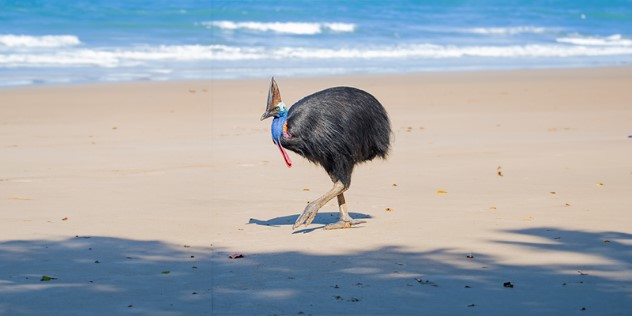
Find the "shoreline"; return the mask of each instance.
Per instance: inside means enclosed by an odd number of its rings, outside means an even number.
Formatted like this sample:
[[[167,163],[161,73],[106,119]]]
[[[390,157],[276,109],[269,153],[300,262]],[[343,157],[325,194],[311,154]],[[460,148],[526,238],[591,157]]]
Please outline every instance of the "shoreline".
[[[479,314],[555,315],[589,311],[603,315],[622,315],[632,309],[632,196],[632,139],[632,67],[428,73],[297,78],[276,77],[284,101],[288,105],[311,93],[335,85],[350,85],[369,91],[388,109],[394,136],[390,157],[358,166],[346,197],[352,215],[368,221],[355,229],[324,231],[321,227],[337,220],[338,210],[333,201],[323,207],[311,226],[293,231],[292,224],[305,205],[332,186],[324,171],[291,152],[294,167],[287,169],[269,137],[270,121],[260,122],[270,79],[118,83],[0,88],[0,208],[4,214],[0,226],[0,315],[85,314],[107,315],[129,313],[176,315],[199,314],[418,314],[424,309],[438,315]],[[242,259],[228,259],[234,253],[244,254]]]
[[[290,75],[286,76],[277,74],[270,74],[270,76],[287,79],[298,79],[296,80],[309,79],[344,78],[371,77],[414,76],[425,75],[455,74],[456,75],[490,73],[517,73],[571,71],[589,71],[606,70],[627,69],[632,68],[632,65],[620,65],[618,66],[611,65],[607,66],[575,66],[547,67],[515,68],[477,69],[465,70],[461,69],[449,70],[435,70],[403,72],[367,73],[354,73],[319,75]],[[164,83],[188,83],[222,81],[256,81],[270,78],[261,76],[260,77],[226,78],[175,79],[153,80],[108,81],[88,81],[61,83],[48,83],[26,84],[0,86],[0,90],[7,90],[25,88],[52,87],[70,87],[74,86],[85,87],[95,85],[112,85]]]

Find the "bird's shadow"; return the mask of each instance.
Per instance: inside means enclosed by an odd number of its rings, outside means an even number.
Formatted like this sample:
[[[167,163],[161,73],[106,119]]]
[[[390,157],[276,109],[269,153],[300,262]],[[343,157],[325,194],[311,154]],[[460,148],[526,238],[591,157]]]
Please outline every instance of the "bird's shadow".
[[[251,218],[247,224],[253,224],[272,227],[291,226],[295,223],[299,216],[297,213],[296,215],[292,215],[277,217],[266,220]],[[308,233],[324,227],[328,224],[334,223],[339,220],[339,212],[323,212],[317,214],[312,223],[313,224],[320,224],[320,226],[316,227],[300,229],[293,232],[294,234],[301,233]],[[349,215],[354,219],[368,219],[373,217],[367,214],[350,212]]]

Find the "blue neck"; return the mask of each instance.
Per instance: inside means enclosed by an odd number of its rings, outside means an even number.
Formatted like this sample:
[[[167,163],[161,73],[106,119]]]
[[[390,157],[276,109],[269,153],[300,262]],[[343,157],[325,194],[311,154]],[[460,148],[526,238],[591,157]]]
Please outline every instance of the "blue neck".
[[[279,116],[275,116],[272,122],[271,131],[273,140],[275,144],[279,144],[280,142],[280,138],[282,137],[283,133],[283,127],[286,122],[287,118],[287,111],[283,111],[279,113]]]

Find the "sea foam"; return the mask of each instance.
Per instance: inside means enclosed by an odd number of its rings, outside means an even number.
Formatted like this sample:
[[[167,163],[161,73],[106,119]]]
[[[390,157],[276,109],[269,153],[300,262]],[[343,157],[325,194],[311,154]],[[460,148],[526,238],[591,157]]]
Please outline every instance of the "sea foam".
[[[539,34],[544,33],[553,32],[554,30],[542,27],[528,26],[515,26],[513,27],[487,27],[469,28],[464,30],[465,33],[469,33],[487,35],[506,35],[529,34]]]
[[[534,45],[490,46],[465,46],[422,44],[413,44],[415,45],[388,46],[365,48],[318,48],[296,47],[283,47],[272,49],[261,47],[237,47],[221,45],[214,45],[210,57],[214,60],[257,60],[270,59],[274,60],[291,59],[390,59],[423,58],[433,59],[479,57],[484,58],[534,58],[543,57],[547,58],[593,56],[608,56],[632,54],[632,47],[600,47],[553,45]]]
[[[0,67],[6,68],[25,67],[45,67],[64,66],[69,67],[92,66],[107,68],[144,66],[153,63],[171,62],[264,60],[336,60],[349,59],[378,60],[422,58],[429,59],[462,58],[476,57],[481,58],[544,58],[628,55],[632,55],[632,46],[601,46],[556,44],[540,45],[482,46],[466,46],[423,44],[408,45],[343,48],[281,47],[273,48],[258,46],[200,45],[170,45],[130,47],[126,49],[92,48],[68,48],[40,51],[18,51],[0,54]]]
[[[238,59],[250,59],[248,53],[239,49],[223,49],[219,50],[213,45],[161,45],[159,46],[141,46],[125,49],[91,48],[69,48],[43,52],[37,51],[16,52],[0,54],[0,67],[12,68],[21,67],[46,67],[65,66],[69,67],[90,66],[108,68],[141,66],[153,62],[168,62],[179,61],[183,62],[213,60],[219,52],[220,59],[227,60],[236,53],[241,51]]]
[[[200,24],[210,28],[215,27],[225,30],[245,30],[263,32],[272,32],[299,35],[313,35],[323,33],[324,31],[337,32],[352,32],[356,29],[356,25],[351,23],[329,22],[314,23],[306,22],[245,22],[223,21],[211,21],[209,22],[202,22]]]
[[[574,35],[556,39],[557,42],[562,43],[577,45],[592,46],[622,46],[627,47],[632,46],[632,39],[625,38],[620,34],[615,34],[610,36],[604,37],[588,36]]]

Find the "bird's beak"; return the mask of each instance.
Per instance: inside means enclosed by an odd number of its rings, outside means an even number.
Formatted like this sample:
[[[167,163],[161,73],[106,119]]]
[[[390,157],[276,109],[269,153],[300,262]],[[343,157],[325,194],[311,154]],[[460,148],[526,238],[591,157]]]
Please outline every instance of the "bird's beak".
[[[265,111],[267,112],[262,113],[264,114],[262,115],[260,120],[262,121],[271,116],[273,115],[269,113],[271,112]]]

